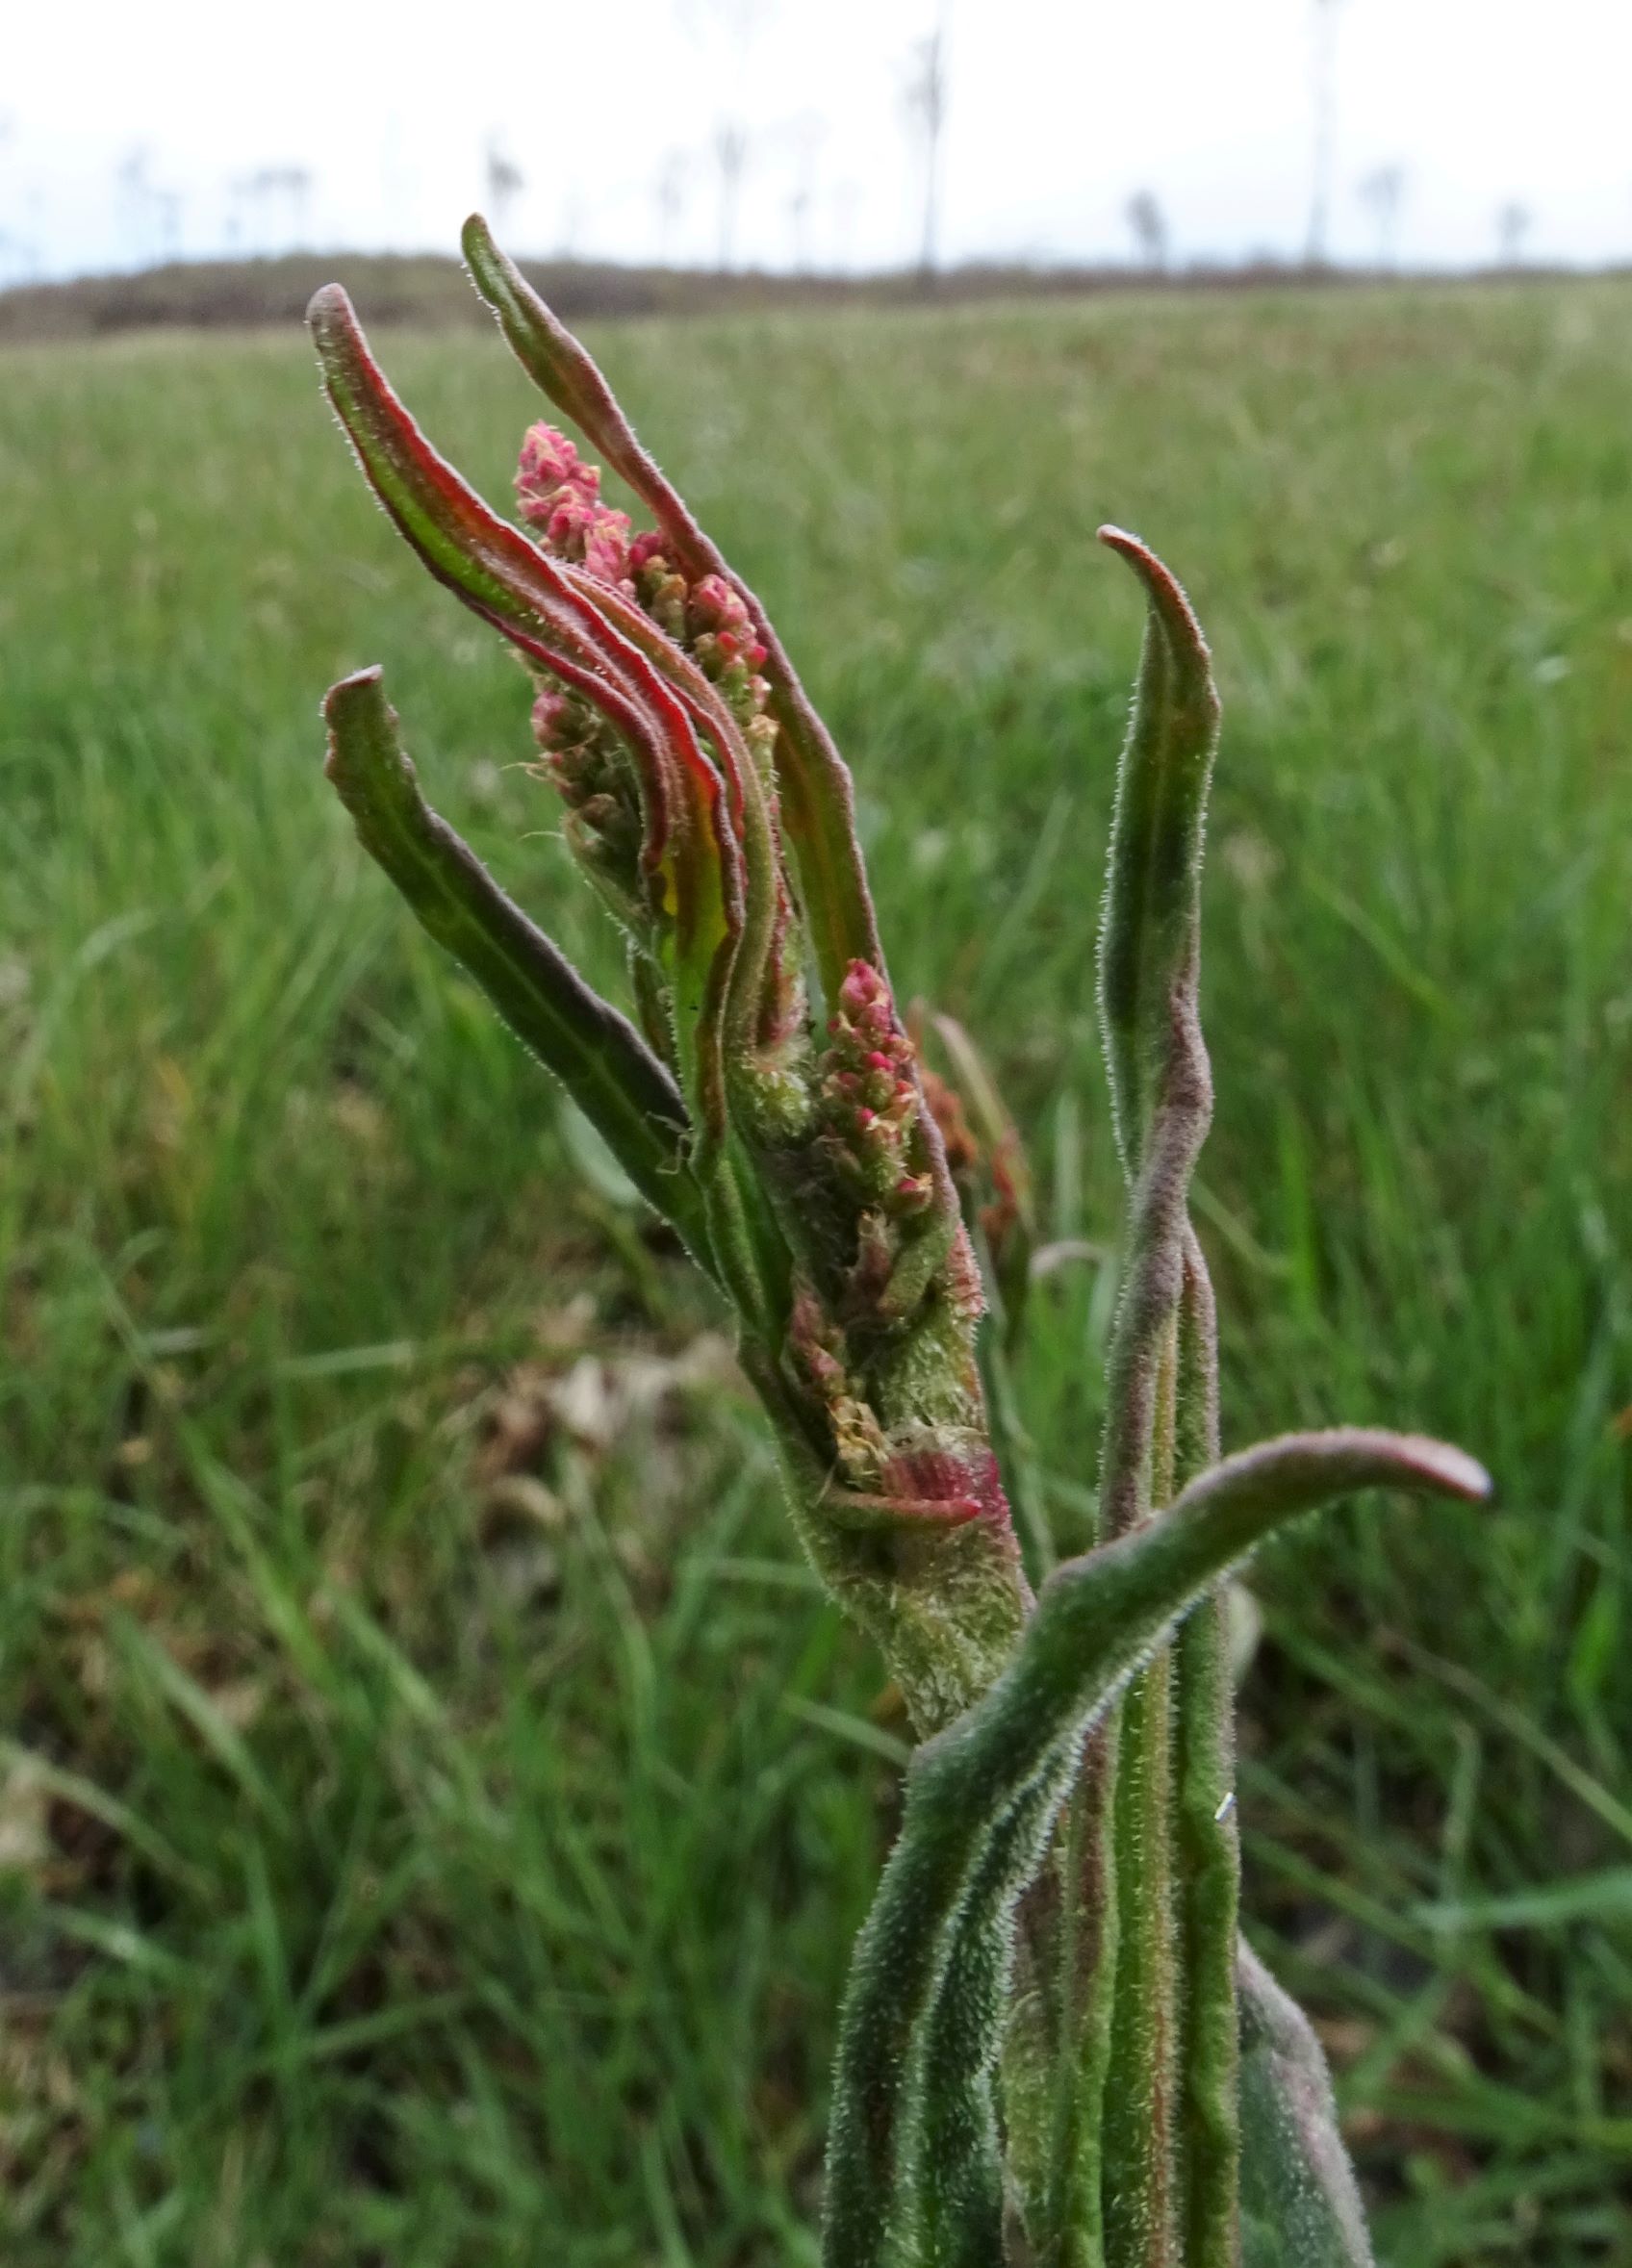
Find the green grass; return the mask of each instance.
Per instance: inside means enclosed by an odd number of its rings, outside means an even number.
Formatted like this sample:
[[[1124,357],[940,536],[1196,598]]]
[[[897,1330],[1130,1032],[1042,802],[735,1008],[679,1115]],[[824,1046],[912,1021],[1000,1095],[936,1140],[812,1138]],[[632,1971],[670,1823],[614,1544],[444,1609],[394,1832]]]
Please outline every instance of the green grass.
[[[8,355],[0,371],[0,2157],[9,2264],[746,2267],[809,2260],[832,2018],[847,1951],[890,1831],[899,1755],[867,1652],[812,1593],[787,1542],[753,1413],[709,1355],[705,1295],[606,1191],[566,1172],[553,1096],[365,864],[319,776],[318,696],[337,674],[379,658],[431,792],[519,894],[609,983],[618,964],[526,774],[525,685],[489,639],[398,550],[322,413],[302,342],[165,339]],[[853,762],[897,983],[959,1013],[988,1047],[1033,1143],[1050,1234],[1106,1243],[1118,1217],[1089,974],[1110,776],[1139,630],[1135,592],[1091,540],[1101,518],[1135,526],[1184,573],[1213,639],[1227,711],[1208,884],[1204,1004],[1221,1098],[1199,1207],[1224,1306],[1227,1440],[1336,1415],[1441,1430],[1484,1455],[1503,1490],[1494,1513],[1371,1504],[1302,1532],[1254,1571],[1266,1632],[1246,1689],[1242,1800],[1254,1935],[1323,2021],[1386,2257],[1395,2265],[1623,2260],[1632,2161],[1632,290],[1585,286],[1256,300],[1239,296],[606,331],[594,340],[647,434],[771,605]],[[1083,1538],[1114,1270],[1083,1263],[1045,1284],[1022,1387],[1064,1541]],[[399,338],[388,359],[432,433],[498,497],[532,400],[496,341]]]

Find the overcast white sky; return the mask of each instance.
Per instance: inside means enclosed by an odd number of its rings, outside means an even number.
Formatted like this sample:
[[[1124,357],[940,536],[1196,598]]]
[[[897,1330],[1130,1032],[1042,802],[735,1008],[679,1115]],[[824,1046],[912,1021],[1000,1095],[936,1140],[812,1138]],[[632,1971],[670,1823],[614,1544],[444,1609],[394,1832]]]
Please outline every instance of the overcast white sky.
[[[1396,245],[1408,264],[1489,260],[1504,202],[1530,211],[1529,257],[1632,260],[1632,0],[480,0],[431,9],[419,0],[281,0],[269,9],[223,0],[0,0],[0,281],[34,264],[46,274],[134,264],[171,243],[187,254],[312,243],[452,249],[466,210],[486,202],[485,151],[495,145],[525,175],[504,222],[518,250],[652,258],[663,242],[659,175],[676,166],[667,244],[674,257],[712,262],[722,239],[718,129],[734,122],[748,135],[733,256],[791,266],[799,242],[815,265],[897,264],[916,254],[922,164],[904,113],[913,47],[944,17],[947,60],[942,249],[945,256],[1124,257],[1130,194],[1156,192],[1179,258],[1301,253],[1311,218],[1316,17],[1331,26],[1335,89],[1330,250],[1342,259],[1375,256],[1380,223],[1360,184],[1383,167],[1404,167]],[[309,170],[306,198],[241,186],[271,166]]]

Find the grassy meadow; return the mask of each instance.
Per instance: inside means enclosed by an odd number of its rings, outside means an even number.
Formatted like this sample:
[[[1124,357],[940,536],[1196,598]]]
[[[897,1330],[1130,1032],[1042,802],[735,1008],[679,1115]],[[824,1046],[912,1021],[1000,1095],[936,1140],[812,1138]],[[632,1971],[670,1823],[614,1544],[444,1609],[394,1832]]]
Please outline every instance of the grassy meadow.
[[[847,1950],[889,1838],[903,1748],[869,1653],[815,1593],[784,1530],[764,1441],[705,1295],[561,1119],[553,1093],[365,861],[319,775],[319,696],[336,675],[379,659],[428,790],[519,896],[610,986],[619,961],[525,770],[527,687],[493,639],[422,575],[371,505],[321,404],[302,338],[163,335],[0,354],[0,2185],[7,2268],[762,2268],[812,2262],[826,2075]],[[1497,1473],[1494,1512],[1368,1502],[1300,1531],[1253,1569],[1263,1632],[1242,1701],[1247,1912],[1255,1941],[1318,2016],[1390,2268],[1625,2262],[1632,2233],[1632,286],[1225,294],[599,328],[591,339],[652,445],[769,604],[852,762],[897,987],[958,1013],[985,1045],[1032,1141],[1047,1234],[1092,1248],[1041,1284],[1021,1391],[1063,1542],[1086,1537],[1119,1205],[1092,1007],[1091,956],[1112,771],[1141,624],[1133,582],[1092,541],[1108,517],[1147,536],[1186,579],[1214,644],[1226,711],[1208,879],[1204,1007],[1220,1099],[1197,1204],[1223,1307],[1226,1440],[1342,1416],[1444,1432]],[[499,501],[533,397],[496,339],[399,334],[385,359],[432,435]]]

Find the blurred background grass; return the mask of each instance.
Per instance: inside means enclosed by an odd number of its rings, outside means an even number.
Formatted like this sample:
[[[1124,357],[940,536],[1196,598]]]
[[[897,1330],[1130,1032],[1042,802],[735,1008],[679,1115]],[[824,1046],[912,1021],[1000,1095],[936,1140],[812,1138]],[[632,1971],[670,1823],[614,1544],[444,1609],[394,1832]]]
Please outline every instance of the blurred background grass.
[[[6,353],[0,442],[0,1246],[5,1363],[0,1385],[0,2140],[16,2263],[750,2264],[810,2260],[828,2058],[846,1953],[890,1832],[902,1752],[867,1652],[814,1593],[784,1535],[765,1448],[701,1289],[613,1190],[575,1171],[552,1093],[367,866],[320,781],[317,698],[334,675],[379,658],[427,785],[514,891],[609,985],[619,954],[572,875],[527,756],[524,680],[395,544],[331,430],[301,339],[162,336]],[[1369,1504],[1297,1534],[1253,1571],[1265,1632],[1244,1694],[1242,1797],[1252,1933],[1319,2017],[1390,2262],[1624,2260],[1632,2161],[1632,289],[1583,283],[772,317],[602,329],[592,340],[649,439],[770,606],[852,761],[897,985],[961,1015],[990,1054],[1033,1145],[1049,1234],[1112,1246],[1118,1204],[1093,1020],[1091,956],[1111,774],[1140,629],[1136,596],[1091,540],[1104,517],[1136,527],[1185,576],[1214,643],[1227,714],[1207,888],[1204,1006],[1221,1098],[1197,1206],[1223,1299],[1227,1441],[1339,1415],[1439,1430],[1479,1451],[1502,1485],[1495,1512]],[[1086,1534],[1114,1254],[1043,1284],[1022,1389],[1064,1542]],[[499,499],[533,399],[497,344],[401,333],[387,359],[434,438]]]

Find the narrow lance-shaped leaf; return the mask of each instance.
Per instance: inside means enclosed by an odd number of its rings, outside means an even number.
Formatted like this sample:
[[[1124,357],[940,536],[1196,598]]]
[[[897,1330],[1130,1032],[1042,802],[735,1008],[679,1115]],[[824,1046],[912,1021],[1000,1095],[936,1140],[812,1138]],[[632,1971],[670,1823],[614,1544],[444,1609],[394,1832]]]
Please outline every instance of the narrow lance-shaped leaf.
[[[1100,945],[1100,999],[1115,1129],[1130,1181],[1136,1178],[1146,1159],[1158,1111],[1169,1098],[1175,1057],[1191,1051],[1199,952],[1200,882],[1207,801],[1217,736],[1219,708],[1207,644],[1177,579],[1139,539],[1108,525],[1099,535],[1140,576],[1149,603],[1143,655],[1118,776]]]
[[[646,647],[627,635],[632,607],[553,558],[496,512],[432,446],[375,362],[344,291],[331,284],[315,294],[308,315],[326,390],[369,483],[396,525],[429,570],[503,634],[548,644],[549,666],[602,711],[630,744],[633,755],[701,776],[707,772],[676,694],[653,667]],[[653,868],[661,856],[672,813],[660,781],[642,777],[649,798],[646,859]],[[671,673],[699,706],[709,704],[713,688],[676,650]]]
[[[343,288],[330,284],[314,295],[307,316],[327,394],[369,483],[395,525],[433,574],[502,629],[517,624],[538,637],[547,627],[579,668],[594,669],[596,614],[581,599],[567,602],[544,556],[526,536],[497,514],[432,446],[384,376]]]
[[[1172,1647],[1163,1641],[1131,1682],[1122,1703],[1112,1813],[1113,1882],[1118,1910],[1113,1996],[1102,2115],[1100,2179],[1107,2268],[1180,2268],[1178,2112],[1180,2079],[1178,1914],[1174,1881],[1174,1688]],[[1151,1502],[1160,1507],[1173,1501],[1177,1349],[1175,1332],[1164,1350],[1156,1403]]]
[[[829,1001],[834,1001],[851,962],[861,958],[883,973],[882,951],[854,828],[854,792],[849,771],[805,693],[760,602],[731,568],[637,438],[597,365],[496,244],[484,219],[472,215],[463,233],[463,248],[477,289],[495,311],[508,344],[547,398],[574,422],[650,511],[675,551],[676,563],[690,579],[718,573],[742,597],[766,653],[763,671],[772,688],[771,709],[781,728],[777,760],[784,827],[794,851],[816,962]]]
[[[540,568],[601,621],[617,651],[625,646],[650,677],[636,676],[639,689],[655,686],[685,789],[677,801],[677,824],[658,871],[665,883],[663,909],[674,916],[674,944],[659,936],[658,949],[671,983],[675,1037],[703,1140],[691,1148],[690,1165],[702,1189],[717,1275],[748,1317],[779,1337],[789,1299],[789,1255],[772,1210],[752,1173],[717,1169],[726,1163],[727,1095],[741,1080],[754,1038],[770,967],[778,879],[772,831],[756,770],[722,700],[696,665],[627,599],[579,570],[541,554]],[[603,684],[592,683],[517,624],[499,624],[517,650],[610,710]],[[726,767],[727,799],[692,726],[704,732]]]
[[[1105,2100],[1109,2061],[1120,1933],[1113,1838],[1119,1751],[1116,1713],[1111,1710],[1089,1729],[1076,1766],[1068,1811],[1058,1841],[1058,1886],[1043,1875],[1029,1893],[1020,1919],[1031,1942],[1042,1922],[1043,1949],[1060,1985],[1052,2036],[1046,2042],[1045,2064],[1049,2077],[1044,2153],[1027,2190],[1028,2226],[1042,2268],[1104,2268],[1103,2162]]]
[[[1175,578],[1137,539],[1107,527],[1100,535],[1138,574],[1149,601],[1143,656],[1118,774],[1100,943],[1102,1026],[1118,1143],[1131,1188],[1123,1286],[1110,1347],[1100,1498],[1101,1534],[1111,1539],[1133,1530],[1172,1494],[1177,1470],[1178,1314],[1188,1229],[1187,1185],[1211,1115],[1211,1077],[1198,1015],[1200,863],[1218,714],[1205,640]],[[1103,2190],[1109,2268],[1160,2268],[1176,2260],[1181,2234],[1177,2151],[1181,1945],[1174,1889],[1174,1705],[1171,1660],[1162,1652],[1130,1690],[1124,1721],[1095,1737],[1118,1746],[1110,1891],[1118,1904],[1114,1978],[1107,1966],[1081,1981],[1086,1997],[1112,2006],[1110,2035],[1079,2005],[1084,2065],[1071,2083],[1106,2105],[1101,2165],[1083,2155],[1077,2178]],[[1082,2195],[1059,2201],[1068,2221],[1085,2209]]]
[[[704,532],[678,494],[641,444],[594,361],[497,247],[481,216],[472,216],[463,232],[463,246],[475,286],[497,314],[506,340],[547,398],[572,420],[653,514],[681,572],[693,580],[716,573],[740,597],[766,655],[761,668],[770,689],[770,712],[778,726],[775,758],[781,828],[792,850],[798,877],[800,906],[818,977],[830,1010],[854,963],[864,962],[888,979],[854,822],[854,790],[849,771],[805,692],[762,604]],[[958,1210],[937,1127],[926,1112],[915,1137],[934,1187],[936,1212],[950,1232]]]
[[[646,656],[546,554],[497,515],[435,451],[384,378],[343,290],[330,285],[314,296],[309,318],[328,391],[367,477],[395,522],[432,572],[528,655],[590,700],[623,736],[640,774],[644,807],[642,859],[653,885],[658,916],[673,923],[676,1034],[704,1173],[726,1132],[722,1028],[731,965],[743,920],[740,859],[718,773],[702,749],[680,701]]]
[[[825,2268],[910,2268],[931,2259],[986,2268],[1003,2201],[989,2090],[1002,2033],[1013,1906],[1038,1869],[1083,1738],[1173,1620],[1231,1566],[1276,1527],[1355,1488],[1391,1485],[1482,1501],[1491,1491],[1487,1474],[1458,1450],[1414,1437],[1346,1428],[1267,1442],[1218,1464],[1143,1528],[1059,1568],[1044,1588],[1014,1660],[978,1704],[918,1751],[909,1774],[904,1825],[855,1952],[841,2032],[829,2149],[824,2247]],[[933,2053],[934,2043],[956,2043],[956,2053]]]
[[[722,696],[695,663],[625,593],[563,562],[558,572],[666,680],[717,756],[728,790],[730,830],[740,847],[743,864],[741,934],[731,968],[723,1036],[727,1078],[753,1047],[769,981],[779,881],[775,835],[758,772]]]
[[[1323,2051],[1309,2020],[1244,1943],[1239,1947],[1241,2180],[1240,2268],[1374,2268],[1362,2201],[1338,2127],[1336,2106]]]
[[[988,1068],[963,1024],[938,1011],[927,1019],[944,1048],[951,1077],[923,1074],[926,1102],[939,1123],[948,1161],[986,1293],[986,1307],[977,1325],[976,1350],[991,1442],[1031,1576],[1040,1582],[1058,1562],[1035,1452],[1024,1426],[1011,1364],[1022,1343],[1035,1233],[1030,1169],[1022,1138]],[[927,1017],[918,1003],[908,1014],[909,1036],[922,1054]]]
[[[1211,1077],[1197,1008],[1200,876],[1206,802],[1219,716],[1205,641],[1177,582],[1141,543],[1116,529],[1101,535],[1141,576],[1149,600],[1144,655],[1130,727],[1119,768],[1100,946],[1101,1011],[1118,1136],[1132,1191],[1123,1289],[1108,1366],[1109,1400],[1101,1492],[1101,1533],[1112,1538],[1147,1515],[1157,1388],[1162,1363],[1170,1358],[1188,1231],[1187,1193],[1190,1177],[1211,1115]]]
[[[1067,1743],[992,1821],[955,1917],[948,1923],[944,1975],[927,2009],[923,2029],[918,2131],[902,2223],[911,2223],[913,2243],[899,2253],[902,2262],[933,2261],[937,2268],[998,2268],[1004,2257],[1005,2187],[994,2074],[1010,1995],[1015,1938],[1011,1918],[1021,1886],[1044,1864],[1050,1827],[1068,1795],[1075,1758]]]
[[[672,988],[675,1036],[696,1134],[691,1159],[699,1179],[706,1183],[718,1159],[726,1129],[725,1021],[735,948],[742,931],[741,893],[726,853],[730,849],[721,783],[686,727],[690,793],[676,799],[661,855],[655,862],[658,895],[657,949]],[[625,715],[632,746],[655,750],[655,736],[637,711],[610,707],[605,687],[577,672],[558,651],[520,627],[506,625],[506,634],[516,649],[570,684],[589,693],[614,721]],[[672,779],[676,773],[657,756],[656,766]]]
[[[375,668],[341,680],[324,700],[329,744],[325,769],[357,828],[360,842],[393,880],[425,930],[462,964],[523,1043],[558,1078],[653,1209],[672,1221],[703,1267],[714,1270],[698,1185],[685,1160],[686,1115],[682,1099],[664,1066],[621,1014],[593,991],[549,939],[508,899],[455,832],[424,803]]]

